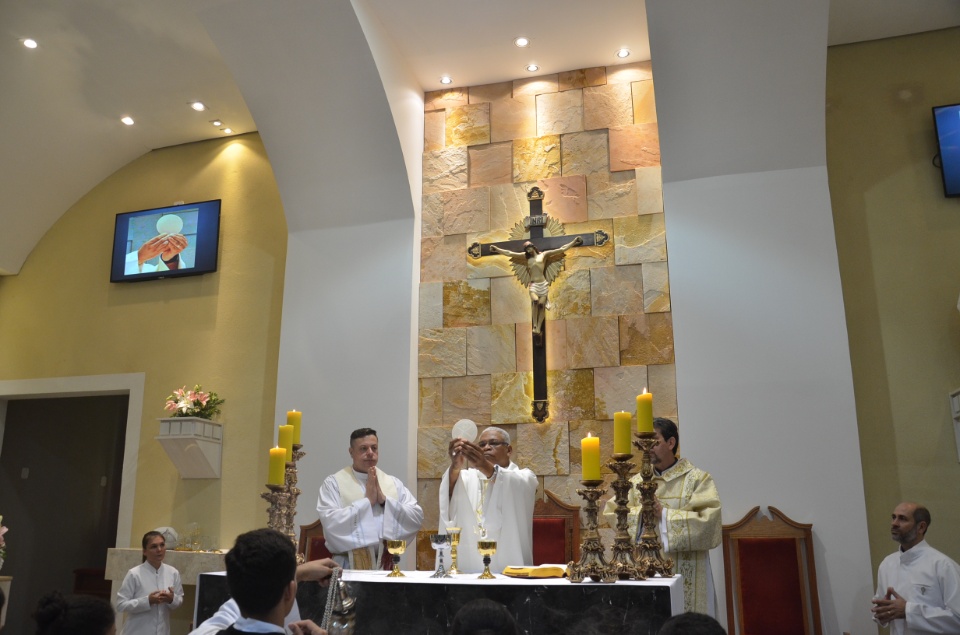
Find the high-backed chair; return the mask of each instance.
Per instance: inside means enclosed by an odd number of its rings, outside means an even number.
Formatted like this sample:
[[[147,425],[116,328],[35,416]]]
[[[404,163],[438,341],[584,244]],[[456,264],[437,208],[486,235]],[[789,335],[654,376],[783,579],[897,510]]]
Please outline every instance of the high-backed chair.
[[[782,635],[822,635],[821,622],[812,539],[812,525],[795,522],[773,506],[769,506],[770,520],[760,514],[758,505],[738,522],[723,526],[722,531],[728,629],[729,635],[765,635],[771,633]]]
[[[319,519],[308,525],[300,525],[300,534],[298,546],[298,552],[304,554],[306,561],[310,561],[325,558],[332,558],[331,553],[326,546],[322,525]]]
[[[566,504],[551,491],[544,490],[545,498],[536,501],[533,516],[533,564],[565,564],[571,561],[578,561],[580,556],[580,507]]]

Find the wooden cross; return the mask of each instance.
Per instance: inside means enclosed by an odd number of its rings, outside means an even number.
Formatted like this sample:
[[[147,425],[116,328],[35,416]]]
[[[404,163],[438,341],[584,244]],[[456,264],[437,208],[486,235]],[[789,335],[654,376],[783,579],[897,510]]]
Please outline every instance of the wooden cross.
[[[564,235],[561,223],[543,212],[543,192],[536,186],[528,192],[529,215],[511,231],[511,240],[484,244],[475,241],[468,249],[468,254],[475,259],[490,255],[505,255],[511,258],[515,275],[530,293],[532,317],[534,395],[531,412],[536,421],[543,422],[549,415],[546,373],[546,333],[544,319],[547,300],[547,288],[563,267],[564,251],[575,246],[604,245],[610,238],[603,230],[575,235]]]

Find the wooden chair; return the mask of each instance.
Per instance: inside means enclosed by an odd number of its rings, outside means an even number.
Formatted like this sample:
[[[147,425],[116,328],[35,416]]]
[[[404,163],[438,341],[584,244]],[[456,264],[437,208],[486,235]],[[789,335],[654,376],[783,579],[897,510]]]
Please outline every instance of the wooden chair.
[[[580,556],[580,507],[566,504],[550,490],[544,490],[545,498],[536,501],[533,516],[533,564],[565,564],[571,561],[578,561]]]
[[[325,558],[330,558],[333,556],[326,546],[321,523],[319,519],[308,525],[300,525],[300,534],[298,546],[298,552],[304,554],[306,561],[310,561]]]
[[[771,519],[761,516],[757,505],[739,521],[722,528],[728,631],[729,635],[763,635],[771,632],[780,635],[822,635],[821,622],[812,539],[812,525],[794,522],[774,506],[769,507]]]

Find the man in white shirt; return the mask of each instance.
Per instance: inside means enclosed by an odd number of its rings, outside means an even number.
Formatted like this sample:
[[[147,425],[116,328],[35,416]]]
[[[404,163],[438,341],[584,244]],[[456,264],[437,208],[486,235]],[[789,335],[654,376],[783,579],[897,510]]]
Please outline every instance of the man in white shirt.
[[[878,584],[872,610],[874,619],[882,626],[889,626],[892,635],[912,635],[926,633],[947,635],[960,633],[960,565],[925,542],[925,534],[931,522],[930,511],[916,503],[903,502],[896,507],[892,514],[891,537],[900,544],[900,549],[883,560],[878,570]]]

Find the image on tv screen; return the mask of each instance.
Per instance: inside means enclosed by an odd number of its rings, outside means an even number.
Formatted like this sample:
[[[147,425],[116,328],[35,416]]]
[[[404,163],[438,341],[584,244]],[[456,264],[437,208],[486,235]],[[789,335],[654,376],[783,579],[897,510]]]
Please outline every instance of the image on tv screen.
[[[940,106],[933,109],[936,130],[938,139],[945,195],[949,197],[960,196],[960,104],[945,106]]]
[[[164,261],[160,252],[141,262],[139,255],[143,249],[144,255],[151,254],[156,250],[166,247],[174,250],[186,243],[174,264],[177,270],[185,270],[194,267],[196,252],[197,224],[199,208],[189,208],[174,212],[163,212],[129,219],[124,276],[172,269]]]

